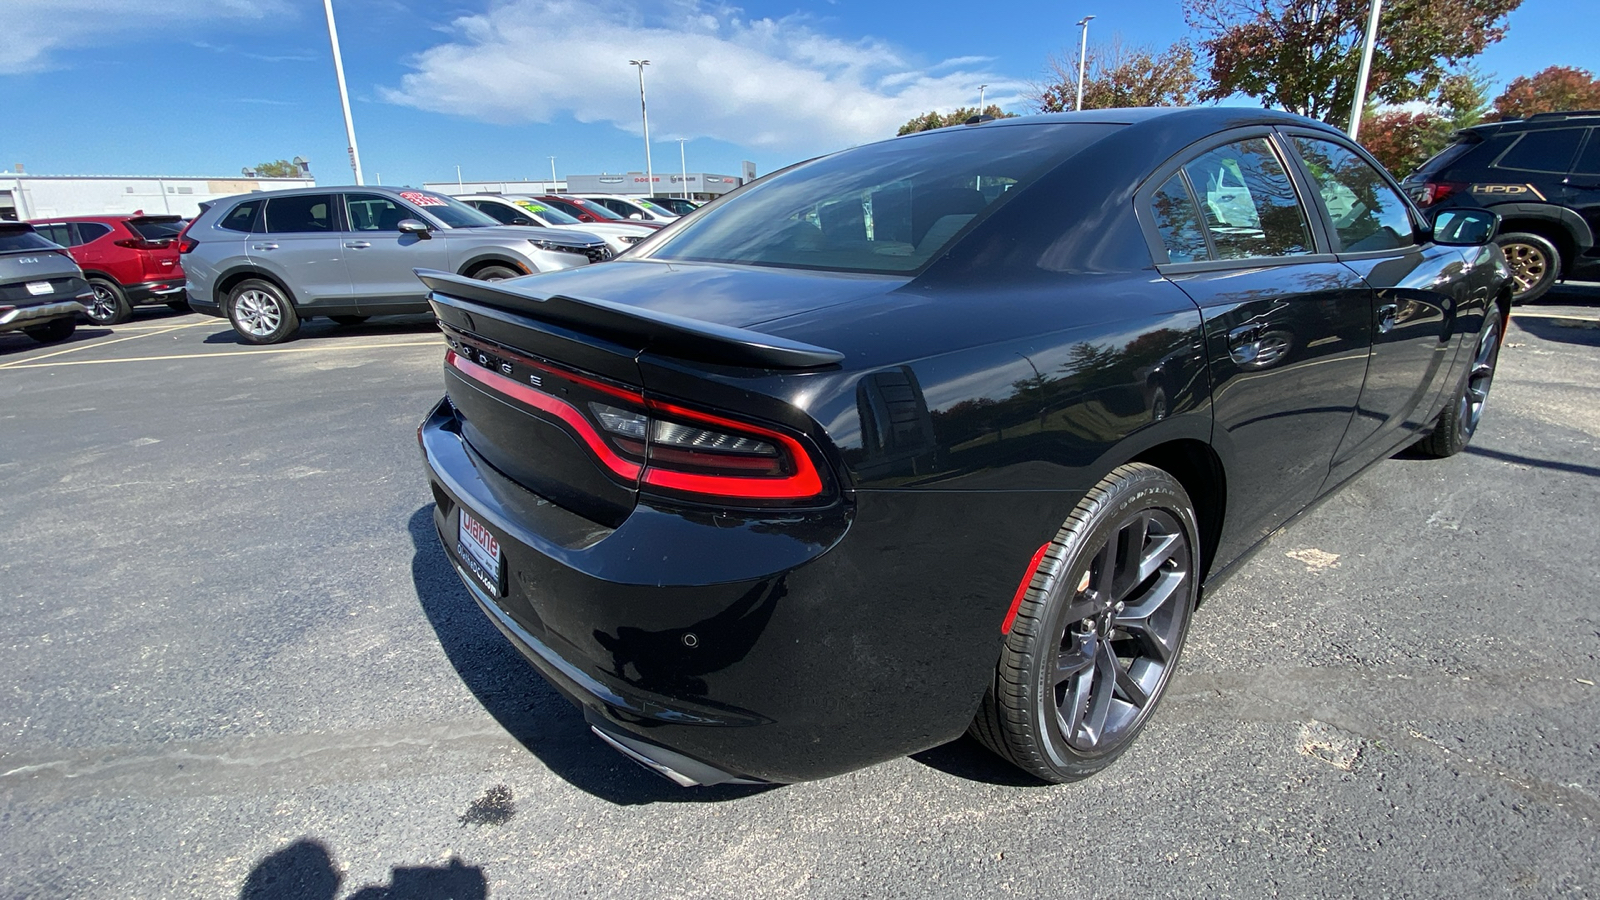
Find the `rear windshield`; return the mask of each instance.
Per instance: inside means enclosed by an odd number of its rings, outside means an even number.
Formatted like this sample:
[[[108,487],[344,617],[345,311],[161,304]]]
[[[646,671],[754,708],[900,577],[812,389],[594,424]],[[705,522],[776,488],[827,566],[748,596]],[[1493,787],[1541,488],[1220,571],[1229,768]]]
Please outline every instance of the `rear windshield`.
[[[1420,176],[1430,176],[1436,174],[1459,159],[1482,141],[1478,137],[1462,135],[1453,143],[1418,167],[1414,174]]]
[[[183,227],[183,221],[177,217],[167,219],[138,219],[130,220],[127,224],[137,232],[142,238],[152,241],[175,238]]]
[[[844,151],[756,182],[700,213],[648,255],[653,258],[876,273],[908,273],[918,270],[954,240],[964,227],[993,207],[1009,191],[1021,189],[1063,159],[1121,126],[1098,124],[1045,124],[967,128],[928,132]]]
[[[59,249],[56,244],[49,241],[32,230],[13,227],[0,227],[0,252],[9,252]]]
[[[572,225],[581,224],[579,220],[550,205],[533,200],[513,200],[516,205],[531,212],[550,225]]]

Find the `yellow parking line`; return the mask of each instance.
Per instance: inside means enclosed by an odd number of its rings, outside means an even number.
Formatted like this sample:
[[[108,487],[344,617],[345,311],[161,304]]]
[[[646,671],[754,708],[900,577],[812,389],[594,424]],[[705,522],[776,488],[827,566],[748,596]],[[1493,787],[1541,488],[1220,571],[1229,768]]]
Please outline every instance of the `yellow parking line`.
[[[162,334],[206,323],[196,322],[171,327],[158,331],[124,337],[102,342],[88,342],[61,350],[10,363],[0,363],[0,369],[23,367],[41,360],[50,358],[87,349],[104,347],[121,342]]]
[[[442,340],[391,343],[345,344],[322,346],[223,351],[204,353],[163,355],[126,358],[66,361],[51,363],[34,363],[28,362],[8,364],[0,367],[22,369],[134,362],[226,357],[246,357],[265,354],[308,353],[342,350],[367,349],[380,349],[392,347],[430,346],[437,347],[442,346]]]

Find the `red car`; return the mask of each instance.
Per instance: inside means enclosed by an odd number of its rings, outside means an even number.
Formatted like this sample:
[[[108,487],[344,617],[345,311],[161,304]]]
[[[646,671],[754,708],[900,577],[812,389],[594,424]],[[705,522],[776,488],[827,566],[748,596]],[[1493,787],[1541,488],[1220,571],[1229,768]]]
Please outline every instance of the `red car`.
[[[625,218],[596,202],[570,195],[543,195],[536,199],[585,222],[611,222],[638,225],[654,229],[663,227],[662,223],[632,220]]]
[[[185,305],[185,276],[182,269],[176,240],[184,226],[183,220],[175,215],[133,215],[81,216],[32,221],[38,234],[66,248],[83,271],[96,296],[88,306],[88,318],[97,325],[113,325],[129,319],[134,305],[165,303],[180,309]]]

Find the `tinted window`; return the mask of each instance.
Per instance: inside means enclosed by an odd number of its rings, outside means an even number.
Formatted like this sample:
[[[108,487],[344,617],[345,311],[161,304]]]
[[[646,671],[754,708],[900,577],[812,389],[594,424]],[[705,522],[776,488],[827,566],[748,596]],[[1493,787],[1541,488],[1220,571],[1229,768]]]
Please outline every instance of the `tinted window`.
[[[500,203],[488,201],[469,202],[469,205],[490,216],[503,224],[512,224],[518,217],[527,220],[527,216],[520,216],[518,212]]]
[[[574,199],[571,204],[578,209],[604,220],[624,220],[624,217],[597,202],[580,199]]]
[[[558,209],[537,201],[525,200],[516,200],[515,203],[548,225],[570,225],[581,224],[578,219]]]
[[[1310,173],[1335,229],[1342,250],[1355,252],[1393,249],[1414,244],[1413,229],[1406,203],[1386,182],[1379,171],[1351,150],[1327,140],[1295,136],[1293,142]]]
[[[306,195],[269,198],[266,208],[265,219],[266,231],[270,233],[325,233],[334,231],[333,195]]]
[[[250,200],[235,207],[223,216],[218,226],[225,229],[248,233],[254,230],[257,219],[257,212],[261,204],[261,200]]]
[[[105,224],[88,222],[77,223],[78,239],[80,243],[89,243],[111,233],[112,229]]]
[[[176,217],[168,219],[130,220],[127,224],[144,239],[154,241],[174,238],[183,229],[183,222]]]
[[[1554,173],[1567,173],[1585,129],[1570,128],[1563,129],[1527,132],[1499,159],[1495,166],[1501,168]]]
[[[1591,133],[1586,147],[1574,167],[1574,172],[1587,175],[1600,175],[1600,129],[1594,129]]]
[[[63,247],[71,247],[71,239],[68,224],[63,224],[35,225],[35,233],[39,236],[48,241]]]
[[[951,244],[959,232],[1013,189],[1022,189],[1038,175],[1118,126],[1051,124],[934,131],[855,148],[769,176],[697,214],[651,253],[649,257],[861,272],[906,273],[918,270]]]
[[[54,250],[58,248],[51,241],[31,230],[24,230],[13,228],[0,228],[0,252],[39,250]]]
[[[1305,215],[1283,166],[1265,138],[1254,138],[1212,149],[1183,167],[1196,195],[1218,259],[1238,259],[1306,254],[1311,252],[1311,241]]]
[[[1481,139],[1474,137],[1463,136],[1417,168],[1414,174],[1422,176],[1428,176],[1439,172],[1462,157],[1472,149],[1482,143]]]
[[[1197,210],[1183,176],[1179,173],[1172,176],[1152,197],[1151,210],[1171,263],[1202,261],[1211,259]]]
[[[348,194],[346,198],[349,223],[349,229],[353,231],[377,231],[398,233],[399,222],[408,218],[414,218],[414,214],[385,196],[373,194]]]

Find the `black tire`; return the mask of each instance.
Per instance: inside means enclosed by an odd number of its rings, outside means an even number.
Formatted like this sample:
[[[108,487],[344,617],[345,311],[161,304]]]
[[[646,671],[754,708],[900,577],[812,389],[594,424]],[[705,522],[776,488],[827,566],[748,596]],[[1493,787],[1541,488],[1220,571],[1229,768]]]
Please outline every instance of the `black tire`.
[[[345,326],[353,326],[361,324],[368,320],[369,316],[365,315],[330,315],[329,318],[337,324]]]
[[[1139,463],[1120,466],[1088,492],[1052,541],[1024,596],[986,694],[968,732],[1000,756],[1043,781],[1061,783],[1085,778],[1105,768],[1132,744],[1170,683],[1198,594],[1200,564],[1198,530],[1192,502],[1180,483],[1162,469]]]
[[[94,298],[87,306],[86,316],[92,324],[103,326],[119,324],[128,320],[132,314],[132,308],[121,287],[111,280],[102,278],[89,278],[89,284],[94,294]]]
[[[1512,232],[1496,236],[1495,241],[1505,254],[1512,273],[1512,303],[1516,304],[1536,300],[1548,292],[1560,277],[1562,262],[1560,251],[1552,241],[1542,235],[1526,232]]]
[[[43,324],[24,328],[24,333],[41,343],[53,343],[67,339],[75,332],[76,322],[73,317],[69,316],[51,320]]]
[[[474,271],[471,277],[485,281],[499,281],[522,276],[524,273],[505,265],[495,265],[485,266]]]
[[[1413,446],[1415,450],[1425,457],[1440,459],[1455,455],[1466,447],[1477,430],[1492,383],[1504,334],[1505,320],[1500,307],[1491,305],[1479,334],[1470,366],[1464,374],[1460,385],[1442,411],[1431,433]]]
[[[260,279],[247,279],[234,287],[229,295],[226,306],[229,320],[242,339],[251,344],[272,344],[288,340],[299,329],[299,318],[292,304],[284,292],[276,284]]]

